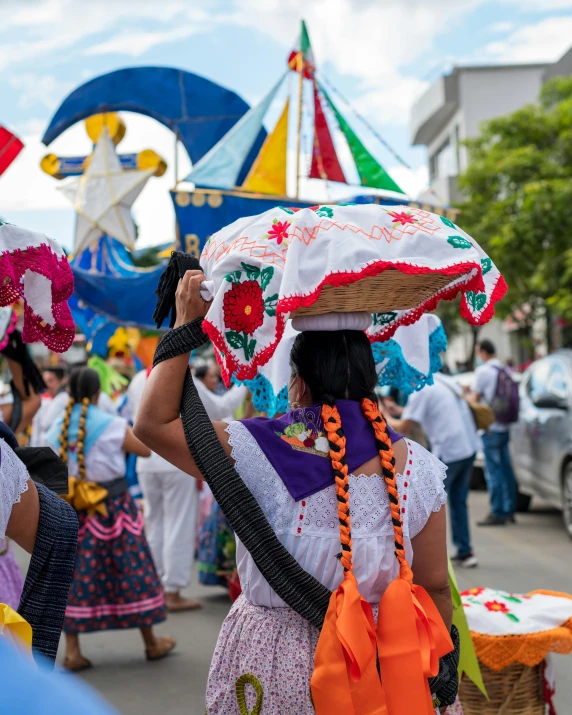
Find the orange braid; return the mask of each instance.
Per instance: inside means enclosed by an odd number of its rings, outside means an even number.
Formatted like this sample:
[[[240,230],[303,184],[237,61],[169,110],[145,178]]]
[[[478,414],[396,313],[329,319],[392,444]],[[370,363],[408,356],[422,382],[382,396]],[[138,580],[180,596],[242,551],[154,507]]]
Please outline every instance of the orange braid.
[[[361,403],[362,411],[373,427],[382,465],[382,473],[387,487],[394,533],[396,551],[395,554],[399,562],[401,576],[411,583],[413,576],[406,558],[403,534],[403,526],[401,514],[399,494],[397,489],[394,450],[387,429],[387,425],[376,403],[369,399],[363,399]]]
[[[351,571],[353,567],[352,560],[352,544],[349,502],[349,490],[348,467],[345,460],[346,446],[346,440],[342,427],[340,414],[336,406],[331,406],[323,404],[321,414],[330,448],[330,456],[335,478],[335,486],[338,505],[338,515],[340,526],[340,538],[342,549],[340,557],[345,572]]]

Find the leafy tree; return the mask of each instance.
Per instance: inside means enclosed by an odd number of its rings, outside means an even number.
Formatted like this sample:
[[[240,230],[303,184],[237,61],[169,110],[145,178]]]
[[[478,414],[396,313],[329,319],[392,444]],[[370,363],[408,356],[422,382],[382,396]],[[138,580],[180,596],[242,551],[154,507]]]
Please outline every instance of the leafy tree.
[[[458,181],[466,201],[461,206],[461,224],[489,253],[507,280],[510,290],[498,308],[498,314],[502,317],[510,314],[521,326],[530,328],[534,320],[546,307],[572,320],[572,77],[553,79],[542,88],[538,104],[525,106],[511,114],[484,123],[480,137],[466,141],[469,154],[468,168]]]

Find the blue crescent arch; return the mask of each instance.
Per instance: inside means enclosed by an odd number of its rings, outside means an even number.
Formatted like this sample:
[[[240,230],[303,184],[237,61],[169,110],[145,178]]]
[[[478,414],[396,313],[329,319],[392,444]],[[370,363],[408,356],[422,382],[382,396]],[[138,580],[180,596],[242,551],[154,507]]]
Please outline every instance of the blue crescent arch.
[[[208,79],[180,69],[165,67],[135,67],[117,70],[93,79],[75,89],[62,103],[54,115],[42,139],[44,144],[48,145],[75,123],[97,113],[117,111],[129,111],[149,116],[163,124],[177,134],[194,164],[229,131],[231,127],[248,111],[249,105],[234,92]],[[238,180],[240,185],[262,145],[266,132],[262,130],[245,163]]]

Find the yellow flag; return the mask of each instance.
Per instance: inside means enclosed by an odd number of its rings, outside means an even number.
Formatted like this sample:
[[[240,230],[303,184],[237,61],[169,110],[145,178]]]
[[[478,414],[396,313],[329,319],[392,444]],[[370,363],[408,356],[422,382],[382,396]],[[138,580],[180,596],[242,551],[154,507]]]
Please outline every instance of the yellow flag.
[[[286,196],[287,139],[288,135],[288,123],[289,101],[287,100],[283,111],[273,131],[266,139],[244,183],[242,188],[251,192]]]

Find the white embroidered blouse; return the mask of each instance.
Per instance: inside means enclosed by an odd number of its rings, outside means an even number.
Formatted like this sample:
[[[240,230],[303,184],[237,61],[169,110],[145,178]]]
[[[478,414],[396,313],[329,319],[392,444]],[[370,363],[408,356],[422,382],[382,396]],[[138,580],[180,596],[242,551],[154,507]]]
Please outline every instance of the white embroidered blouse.
[[[22,494],[28,490],[28,481],[30,478],[26,468],[22,461],[18,458],[12,449],[4,440],[0,438],[0,540],[4,539],[6,532],[6,528],[14,505],[20,502]]]
[[[343,570],[337,556],[340,550],[337,504],[334,485],[298,502],[291,497],[282,481],[252,435],[240,421],[229,422],[227,430],[237,471],[256,499],[280,541],[306,570],[332,591],[341,583]],[[398,574],[393,532],[386,485],[381,476],[349,475],[354,570],[362,596],[372,604],[377,604],[388,585]],[[408,451],[407,464],[403,475],[397,475],[397,483],[400,496],[407,558],[411,564],[413,557],[411,539],[421,531],[432,513],[440,510],[446,500],[443,483],[446,473],[446,466],[417,443],[406,440]],[[269,586],[246,549],[237,538],[237,566],[244,595],[254,604],[269,607],[283,607],[287,606]]]

